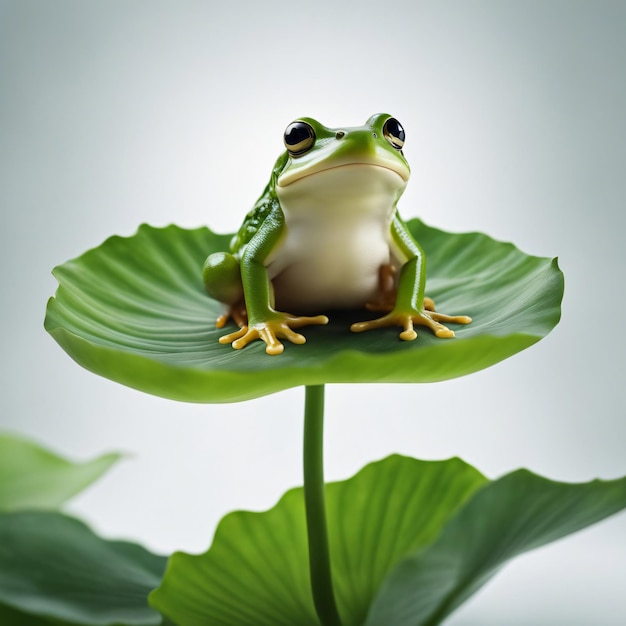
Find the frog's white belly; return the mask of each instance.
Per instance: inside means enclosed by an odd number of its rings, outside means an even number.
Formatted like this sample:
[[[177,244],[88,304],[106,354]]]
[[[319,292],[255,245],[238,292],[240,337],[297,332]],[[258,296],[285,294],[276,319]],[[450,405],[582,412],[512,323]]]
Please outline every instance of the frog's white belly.
[[[383,225],[370,223],[349,229],[337,229],[330,233],[317,231],[313,228],[292,227],[281,247],[280,259],[268,267],[274,285],[276,304],[279,309],[298,312],[307,311],[312,314],[331,308],[352,308],[361,307],[375,295],[378,285],[378,270],[381,265],[390,261],[389,245],[384,237]]]
[[[273,281],[277,309],[314,314],[333,308],[359,308],[374,297],[377,291],[380,265],[390,263],[390,224],[395,211],[395,204],[403,186],[403,180],[391,170],[371,165],[355,165],[332,169],[303,179],[277,191],[286,220],[286,235],[268,261],[268,271]]]

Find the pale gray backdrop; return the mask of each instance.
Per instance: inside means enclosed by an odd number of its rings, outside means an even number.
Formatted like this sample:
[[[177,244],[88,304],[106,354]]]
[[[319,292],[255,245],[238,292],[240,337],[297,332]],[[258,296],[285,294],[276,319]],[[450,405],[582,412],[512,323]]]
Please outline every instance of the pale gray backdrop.
[[[539,256],[558,256],[567,280],[562,322],[545,341],[502,364],[458,381],[425,386],[330,386],[327,393],[327,477],[346,478],[367,462],[398,452],[432,460],[459,455],[493,477],[524,465],[555,479],[580,480],[626,474],[624,350],[625,114],[626,3],[601,1],[371,1],[263,2],[0,1],[0,257],[1,427],[24,433],[74,459],[112,450],[128,451],[130,457],[70,506],[105,536],[137,539],[159,552],[205,550],[219,517],[233,508],[263,509],[272,506],[285,489],[300,483],[301,389],[236,405],[185,405],[151,397],[94,376],[74,364],[42,330],[45,302],[56,288],[50,269],[115,234],[131,235],[140,223],[209,226],[220,232],[233,231],[266,183],[288,121],[307,114],[333,126],[362,124],[373,112],[388,111],[399,118],[407,130],[406,150],[414,175],[400,207],[403,214],[454,231],[481,230]],[[626,623],[626,516],[621,515],[557,544],[516,560],[448,622],[454,626],[616,626]]]

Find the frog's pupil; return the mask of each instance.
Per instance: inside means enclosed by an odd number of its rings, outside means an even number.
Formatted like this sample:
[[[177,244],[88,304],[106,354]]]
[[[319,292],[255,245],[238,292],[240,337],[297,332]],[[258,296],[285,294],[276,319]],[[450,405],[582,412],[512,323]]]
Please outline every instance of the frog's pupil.
[[[284,143],[289,152],[293,155],[297,155],[302,154],[310,149],[313,145],[315,141],[315,133],[312,127],[307,123],[298,121],[290,124],[285,131],[284,136]]]

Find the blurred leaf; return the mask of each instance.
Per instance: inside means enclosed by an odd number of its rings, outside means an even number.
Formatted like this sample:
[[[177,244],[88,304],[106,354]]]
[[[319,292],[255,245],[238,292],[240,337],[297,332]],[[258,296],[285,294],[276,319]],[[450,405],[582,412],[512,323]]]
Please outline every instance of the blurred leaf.
[[[144,225],[132,238],[113,237],[79,257],[54,269],[60,286],[47,307],[46,329],[79,364],[98,374],[140,390],[178,400],[198,402],[225,402],[249,399],[295,386],[340,382],[432,382],[461,376],[485,368],[522,350],[545,336],[559,320],[564,280],[555,260],[528,256],[509,244],[497,242],[482,234],[448,234],[413,220],[408,226],[425,251],[428,262],[427,294],[435,299],[440,312],[470,315],[474,320],[470,326],[455,327],[456,339],[440,340],[424,329],[412,343],[398,340],[398,329],[391,328],[357,334],[349,332],[349,323],[362,320],[366,314],[357,311],[332,314],[329,326],[304,328],[308,343],[301,346],[287,345],[284,354],[274,357],[266,355],[260,341],[238,352],[216,340],[227,331],[215,329],[215,319],[225,308],[204,293],[201,276],[202,264],[209,253],[227,249],[230,236],[217,235],[204,228],[184,230],[175,226],[159,229]]]
[[[311,599],[303,489],[293,489],[286,493],[275,507],[263,513],[237,512],[227,515],[218,526],[211,550],[199,557],[176,552],[171,558],[163,584],[151,597],[151,603],[181,626],[198,626],[202,624],[271,626],[314,625],[318,623]],[[351,479],[326,485],[326,500],[331,555],[338,605],[346,626],[363,623],[371,600],[386,575],[403,556],[434,540],[445,520],[486,480],[479,472],[457,459],[441,462],[425,462],[399,456],[394,456],[367,466]]]
[[[78,624],[82,626],[156,626],[162,623],[162,617],[147,605],[147,594],[158,585],[165,569],[166,559],[152,554],[140,546],[127,542],[107,541],[95,535],[87,526],[76,520],[59,513],[45,512],[22,512],[0,514],[0,606],[0,617],[8,615],[15,621],[0,624],[39,624],[38,618],[64,624]],[[20,621],[22,614],[34,615],[32,622]]]
[[[96,480],[121,457],[117,454],[107,454],[85,463],[74,463],[64,459],[21,437],[5,433],[0,433],[0,512],[30,509],[55,509]]]
[[[411,624],[418,626],[434,626],[442,623],[445,618],[488,581],[505,562],[522,553],[556,540],[593,524],[621,510],[626,508],[626,478],[609,481],[598,480],[582,484],[559,483],[537,476],[526,470],[519,470],[493,482],[476,493],[473,497],[444,528],[440,536],[431,546],[401,562],[387,579],[373,604],[365,626],[387,626]]]
[[[329,536],[336,595],[340,612],[344,619],[344,626],[364,624],[370,603],[388,574],[403,557],[418,550],[432,542],[449,519],[476,490],[486,483],[487,479],[474,468],[459,459],[443,461],[422,461],[397,455],[366,466],[350,480],[327,485]]]
[[[575,485],[553,482],[521,470],[492,482],[458,459],[431,463],[395,455],[366,467],[349,480],[327,485],[328,529],[337,602],[344,626],[434,626],[484,583],[507,559],[594,523],[626,507],[626,479]],[[318,624],[311,600],[302,489],[288,491],[275,507],[264,513],[237,512],[227,515],[219,525],[210,551],[198,556],[179,553],[172,555],[162,584],[150,597],[150,604],[182,626],[314,626]]]
[[[0,605],[0,623],[3,626],[48,626],[55,623],[34,616],[27,613],[21,612],[6,606]]]

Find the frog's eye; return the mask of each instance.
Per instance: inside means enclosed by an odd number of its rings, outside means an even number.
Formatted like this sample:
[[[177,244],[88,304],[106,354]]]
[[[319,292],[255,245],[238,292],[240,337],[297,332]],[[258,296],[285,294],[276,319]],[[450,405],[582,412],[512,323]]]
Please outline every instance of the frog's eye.
[[[284,135],[284,143],[289,153],[293,156],[298,156],[305,153],[314,145],[315,139],[315,132],[311,125],[302,121],[294,121],[286,129]]]
[[[388,118],[383,127],[383,134],[385,138],[392,146],[398,150],[401,150],[404,144],[405,138],[405,132],[402,126],[396,118]]]

